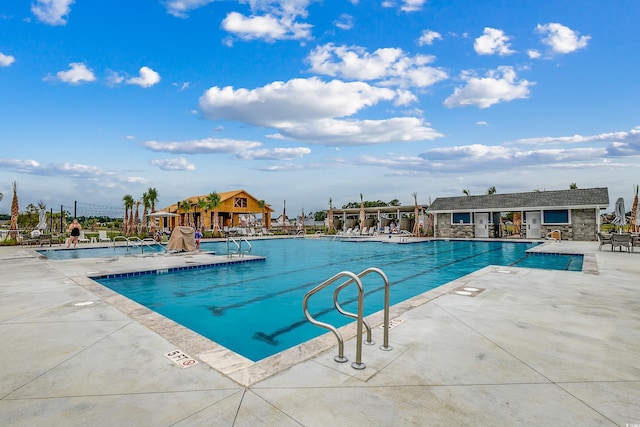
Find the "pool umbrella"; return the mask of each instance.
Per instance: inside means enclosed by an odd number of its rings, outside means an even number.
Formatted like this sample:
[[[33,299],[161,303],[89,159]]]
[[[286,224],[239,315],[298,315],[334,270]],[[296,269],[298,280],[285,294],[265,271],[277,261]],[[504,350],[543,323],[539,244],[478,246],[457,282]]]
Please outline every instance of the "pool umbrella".
[[[329,209],[328,230],[330,234],[333,229],[333,213],[332,204],[332,200],[330,197],[329,202]]]
[[[612,223],[618,226],[621,232],[623,227],[627,224],[626,220],[624,203],[624,199],[621,197],[617,199],[615,206],[615,217]]]
[[[361,233],[364,228],[365,218],[365,212],[364,208],[363,197],[362,193],[360,193],[361,202],[360,207],[360,231]]]
[[[414,224],[412,234],[415,236],[419,236],[419,220],[418,218],[419,214],[419,210],[417,202],[417,193],[414,192],[413,195],[415,204],[414,213]]]
[[[284,200],[283,208],[282,221],[282,228],[283,232],[285,231],[286,227],[285,228],[286,222],[286,200]]]
[[[633,228],[633,232],[637,232],[640,225],[640,207],[638,203],[638,184],[635,187],[635,194],[631,212],[631,218],[630,223]]]
[[[43,230],[47,228],[46,217],[46,213],[45,209],[40,209],[39,216],[39,220],[38,224],[36,228],[39,230]]]
[[[303,231],[305,230],[305,219],[304,208],[302,208],[301,225],[301,226],[300,230]]]

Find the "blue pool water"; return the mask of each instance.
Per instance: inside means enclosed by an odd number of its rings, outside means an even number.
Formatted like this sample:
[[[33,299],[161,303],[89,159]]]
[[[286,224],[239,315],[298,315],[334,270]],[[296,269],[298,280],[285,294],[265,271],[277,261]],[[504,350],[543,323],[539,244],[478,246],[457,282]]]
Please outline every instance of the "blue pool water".
[[[136,255],[152,253],[158,253],[164,251],[164,247],[159,245],[141,246],[116,246],[76,249],[78,248],[62,249],[38,250],[38,252],[49,259],[56,260],[76,259],[87,258],[98,258],[118,256]]]
[[[129,277],[95,278],[99,283],[254,361],[259,360],[323,334],[327,331],[311,325],[303,315],[302,301],[306,292],[341,271],[359,272],[370,267],[377,267],[383,270],[390,280],[392,305],[437,287],[488,265],[514,266],[582,271],[582,256],[527,255],[524,251],[536,245],[531,243],[463,241],[437,241],[409,244],[388,244],[376,242],[343,242],[320,239],[252,240],[252,254],[267,257],[264,261],[244,263]],[[333,286],[311,298],[308,311],[317,319],[340,326],[352,321],[336,313],[332,304]],[[383,309],[383,281],[377,274],[363,277],[365,292],[365,316]],[[340,301],[345,309],[356,312],[354,287],[342,291]],[[203,243],[202,249],[226,254],[226,243]]]

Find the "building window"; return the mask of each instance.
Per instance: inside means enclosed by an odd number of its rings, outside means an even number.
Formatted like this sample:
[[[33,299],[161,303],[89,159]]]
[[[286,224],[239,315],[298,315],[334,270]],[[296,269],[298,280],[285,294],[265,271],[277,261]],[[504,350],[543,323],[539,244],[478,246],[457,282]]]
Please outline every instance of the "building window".
[[[452,224],[471,224],[471,213],[469,212],[463,212],[461,213],[453,213],[452,216]]]
[[[248,201],[246,197],[245,198],[241,197],[236,197],[234,200],[234,207],[237,208],[247,208],[248,204]]]
[[[543,214],[544,214],[543,223],[548,224],[569,224],[569,210],[545,210]]]

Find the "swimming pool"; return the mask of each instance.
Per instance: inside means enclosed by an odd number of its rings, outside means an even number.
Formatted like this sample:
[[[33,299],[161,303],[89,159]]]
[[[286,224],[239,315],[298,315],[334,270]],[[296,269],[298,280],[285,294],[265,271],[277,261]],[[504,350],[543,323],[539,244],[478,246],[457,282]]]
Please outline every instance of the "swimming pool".
[[[581,271],[582,256],[563,256],[527,255],[525,251],[537,244],[531,243],[461,241],[435,241],[407,244],[392,244],[376,242],[344,242],[321,239],[252,240],[252,254],[267,257],[264,261],[215,266],[184,271],[158,272],[132,277],[111,277],[94,279],[105,286],[149,308],[253,361],[257,361],[326,333],[306,320],[302,310],[302,300],[306,292],[338,272],[347,271],[358,273],[369,267],[380,267],[390,279],[392,305],[442,285],[488,265],[518,266]],[[339,327],[352,321],[334,312],[332,300],[333,287],[309,300],[309,311],[316,318]],[[363,278],[365,293],[365,316],[383,308],[383,284],[381,278],[370,275]],[[346,310],[355,311],[355,291],[353,285],[341,293],[340,303]],[[226,243],[203,243],[202,249],[226,253]]]
[[[51,260],[83,259],[84,258],[98,258],[118,256],[149,254],[164,252],[166,247],[159,245],[129,246],[112,246],[106,247],[81,248],[59,249],[48,249],[38,250],[37,252]]]

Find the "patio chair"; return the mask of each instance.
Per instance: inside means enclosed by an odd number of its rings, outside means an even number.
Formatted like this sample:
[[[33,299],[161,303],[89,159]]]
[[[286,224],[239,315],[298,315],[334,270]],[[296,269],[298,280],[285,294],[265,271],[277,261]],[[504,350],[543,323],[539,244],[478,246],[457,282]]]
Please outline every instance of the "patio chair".
[[[90,239],[86,237],[84,231],[81,231],[78,240],[79,243],[89,243],[90,241]]]
[[[633,251],[632,238],[631,234],[621,234],[615,233],[611,235],[612,252],[616,247],[620,247],[620,251],[622,251],[622,247],[626,247],[628,251]]]
[[[610,234],[606,234],[599,232],[597,234],[599,245],[598,250],[601,251],[601,248],[605,245],[609,244],[610,246],[612,243],[612,238]]]
[[[100,230],[98,231],[99,235],[98,237],[100,242],[106,242],[106,241],[110,242],[111,240],[108,236],[106,230]]]

